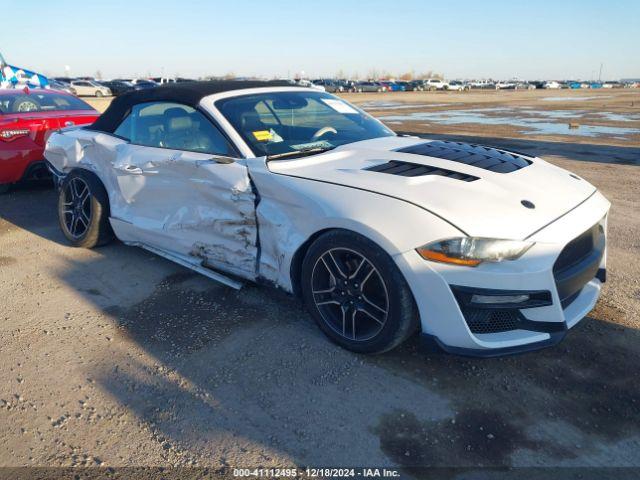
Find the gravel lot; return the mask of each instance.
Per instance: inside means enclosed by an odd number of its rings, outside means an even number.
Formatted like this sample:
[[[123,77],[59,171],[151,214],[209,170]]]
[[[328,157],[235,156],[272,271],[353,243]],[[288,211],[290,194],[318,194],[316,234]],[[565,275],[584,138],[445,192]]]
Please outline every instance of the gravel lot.
[[[219,466],[366,465],[409,467],[417,465],[465,466],[640,466],[640,174],[640,136],[529,135],[509,126],[474,124],[439,125],[409,119],[390,125],[398,131],[491,143],[537,154],[594,182],[613,203],[610,221],[608,281],[598,307],[557,346],[537,353],[500,359],[478,360],[424,352],[416,339],[388,354],[372,357],[354,355],[329,344],[297,300],[272,289],[248,285],[238,293],[141,250],[117,243],[92,251],[68,247],[56,223],[56,195],[50,188],[26,186],[0,198],[0,466]],[[588,115],[602,111],[624,115],[640,113],[640,91],[564,92],[517,92],[368,94],[348,96],[378,116],[483,108],[534,109],[549,111],[580,110],[582,116],[574,122],[638,128],[640,120],[597,120]],[[600,97],[572,100],[577,95]],[[394,103],[380,109],[380,101]]]

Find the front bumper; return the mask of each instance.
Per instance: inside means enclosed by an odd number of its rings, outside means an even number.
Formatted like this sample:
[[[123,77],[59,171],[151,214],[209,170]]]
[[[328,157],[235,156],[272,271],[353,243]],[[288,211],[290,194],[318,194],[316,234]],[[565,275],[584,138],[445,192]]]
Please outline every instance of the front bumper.
[[[606,217],[610,204],[601,194],[597,193],[578,207],[530,237],[536,244],[519,260],[490,264],[483,264],[475,268],[455,266],[425,261],[414,250],[395,256],[396,262],[408,281],[419,309],[423,336],[444,350],[452,353],[479,356],[493,356],[517,353],[534,350],[558,343],[566,333],[591,311],[597,302],[606,274]],[[510,311],[518,318],[498,319],[510,322],[507,328],[485,329],[474,328],[477,324],[469,321],[469,311],[460,297],[459,289],[517,293],[548,292],[547,302],[521,307],[514,306],[493,307],[501,312]],[[601,225],[604,244],[600,245],[601,251],[584,260],[578,268],[568,268],[558,273],[556,262],[566,247],[595,225]]]

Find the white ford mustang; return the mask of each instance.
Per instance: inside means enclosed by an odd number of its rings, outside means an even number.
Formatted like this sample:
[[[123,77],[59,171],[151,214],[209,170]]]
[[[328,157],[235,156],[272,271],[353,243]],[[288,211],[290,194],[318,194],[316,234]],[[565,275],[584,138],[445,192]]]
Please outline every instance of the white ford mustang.
[[[244,280],[269,283],[301,296],[321,329],[335,342],[356,352],[380,352],[392,349],[416,331],[448,352],[486,356],[532,350],[555,343],[594,307],[606,275],[606,224],[610,204],[588,181],[535,157],[484,146],[399,136],[359,109],[328,93],[277,82],[207,82],[175,84],[119,96],[92,126],[61,131],[49,137],[45,155],[59,182],[59,215],[62,231],[73,245],[89,248],[107,243],[115,236],[127,244],[140,246],[238,289]]]

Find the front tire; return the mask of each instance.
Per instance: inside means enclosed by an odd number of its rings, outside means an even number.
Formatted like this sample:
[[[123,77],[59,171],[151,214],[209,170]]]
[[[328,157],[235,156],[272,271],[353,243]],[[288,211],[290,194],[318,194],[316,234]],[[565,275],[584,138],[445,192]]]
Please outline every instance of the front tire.
[[[58,207],[59,224],[64,235],[73,246],[87,248],[91,248],[109,243],[114,237],[109,221],[110,213],[108,195],[101,181],[91,172],[84,170],[74,170],[63,179],[59,192]]]
[[[344,230],[333,230],[322,235],[311,245],[303,261],[301,284],[304,301],[319,327],[332,341],[349,350],[359,353],[380,353],[393,349],[407,339],[418,327],[418,312],[411,292],[404,278],[390,256],[372,241],[356,233]]]
[[[95,94],[95,98],[96,97],[98,98],[103,97],[103,93],[99,90],[96,90]]]

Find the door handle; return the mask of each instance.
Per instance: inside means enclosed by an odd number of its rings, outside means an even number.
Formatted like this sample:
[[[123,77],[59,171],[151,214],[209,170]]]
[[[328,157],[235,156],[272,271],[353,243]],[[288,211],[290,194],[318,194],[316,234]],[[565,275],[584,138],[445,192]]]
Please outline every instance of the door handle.
[[[128,164],[114,167],[117,170],[133,175],[151,175],[160,173],[156,170],[143,169],[134,165]]]
[[[206,160],[197,160],[196,165],[198,166],[216,163],[219,164],[229,164],[234,163],[237,159],[231,157],[219,155],[215,155],[210,158]]]
[[[123,165],[123,166],[118,168],[118,169],[127,173],[136,175],[140,175],[144,173],[142,169],[138,167],[131,165]]]

